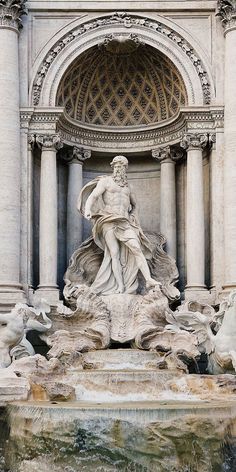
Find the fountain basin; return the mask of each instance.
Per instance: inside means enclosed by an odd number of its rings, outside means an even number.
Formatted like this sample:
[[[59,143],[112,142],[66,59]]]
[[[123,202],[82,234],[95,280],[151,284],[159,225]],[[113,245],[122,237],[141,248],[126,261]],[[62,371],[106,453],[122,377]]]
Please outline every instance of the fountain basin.
[[[208,472],[233,471],[236,464],[236,402],[207,402],[188,404],[182,402],[164,401],[162,402],[140,402],[106,403],[102,405],[98,403],[76,402],[66,404],[41,402],[18,402],[8,406],[6,420],[10,429],[8,440],[5,447],[5,466],[15,472],[65,472],[89,472],[93,471],[114,472],[118,471],[157,472]]]

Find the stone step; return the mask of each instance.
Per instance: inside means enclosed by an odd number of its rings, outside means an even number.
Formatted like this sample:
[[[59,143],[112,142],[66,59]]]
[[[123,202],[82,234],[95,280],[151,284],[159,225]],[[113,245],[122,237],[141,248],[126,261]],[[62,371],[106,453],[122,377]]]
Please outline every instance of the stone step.
[[[14,401],[27,400],[29,394],[30,388],[28,381],[24,378],[20,378],[6,377],[5,376],[0,379],[0,406],[4,406],[7,403]]]
[[[144,370],[105,370],[90,370],[84,371],[73,369],[68,372],[69,376],[69,383],[75,387],[76,399],[80,401],[106,402],[113,401],[159,401],[161,397],[166,398],[166,391],[168,388],[168,382],[172,381],[182,375],[180,371],[172,371]]]
[[[81,356],[79,363],[82,364],[84,369],[115,370],[139,370],[146,369],[148,370],[157,368],[158,362],[160,358],[158,354],[154,352],[145,351],[134,349],[110,349],[106,350],[93,351],[85,353]]]

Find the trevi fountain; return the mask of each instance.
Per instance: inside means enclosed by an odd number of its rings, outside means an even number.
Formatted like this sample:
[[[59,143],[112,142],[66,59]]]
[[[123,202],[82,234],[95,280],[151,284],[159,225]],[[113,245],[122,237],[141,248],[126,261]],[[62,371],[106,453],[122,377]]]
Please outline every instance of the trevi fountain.
[[[0,379],[0,472],[236,472],[236,99],[235,88],[236,66],[236,0],[99,1],[0,0]]]

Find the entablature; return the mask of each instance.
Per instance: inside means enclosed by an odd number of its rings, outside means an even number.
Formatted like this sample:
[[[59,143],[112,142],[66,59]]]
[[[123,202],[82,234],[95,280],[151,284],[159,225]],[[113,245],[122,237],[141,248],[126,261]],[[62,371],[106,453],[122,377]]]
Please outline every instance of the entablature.
[[[48,10],[71,10],[69,11],[77,10],[82,11],[80,10],[88,11],[92,10],[99,11],[122,10],[128,10],[132,11],[136,10],[147,11],[153,10],[157,11],[174,10],[200,10],[204,11],[215,10],[217,2],[214,0],[201,1],[203,0],[162,0],[157,1],[153,0],[135,1],[119,1],[119,2],[111,0],[83,0],[85,1],[71,0],[67,1],[61,0],[48,1],[48,0],[32,0],[27,2],[29,10],[37,10],[41,11]]]
[[[116,128],[100,126],[95,126],[79,123],[68,116],[63,109],[59,107],[51,108],[21,108],[21,125],[28,121],[28,127],[29,133],[34,134],[42,131],[50,133],[59,132],[64,145],[75,146],[81,145],[86,149],[103,152],[132,152],[148,151],[159,146],[178,144],[182,139],[185,133],[196,131],[212,134],[218,128],[223,128],[223,106],[212,107],[186,107],[180,110],[176,116],[157,124],[145,126]]]

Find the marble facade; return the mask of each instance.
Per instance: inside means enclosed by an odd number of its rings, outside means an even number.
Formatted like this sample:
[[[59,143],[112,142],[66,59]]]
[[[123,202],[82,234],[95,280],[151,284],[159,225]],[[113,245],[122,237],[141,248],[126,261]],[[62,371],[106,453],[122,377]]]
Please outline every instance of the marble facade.
[[[216,305],[225,294],[236,288],[236,158],[236,101],[235,88],[236,66],[236,4],[234,0],[182,1],[167,0],[154,2],[73,1],[0,0],[0,155],[0,312],[8,311],[18,302],[30,302],[36,292],[53,306],[58,303],[63,285],[63,276],[72,252],[89,234],[90,228],[76,211],[76,199],[84,184],[98,175],[107,174],[111,157],[123,153],[130,161],[128,178],[137,195],[141,225],[147,231],[164,233],[167,239],[167,252],[177,260],[182,298]]]

